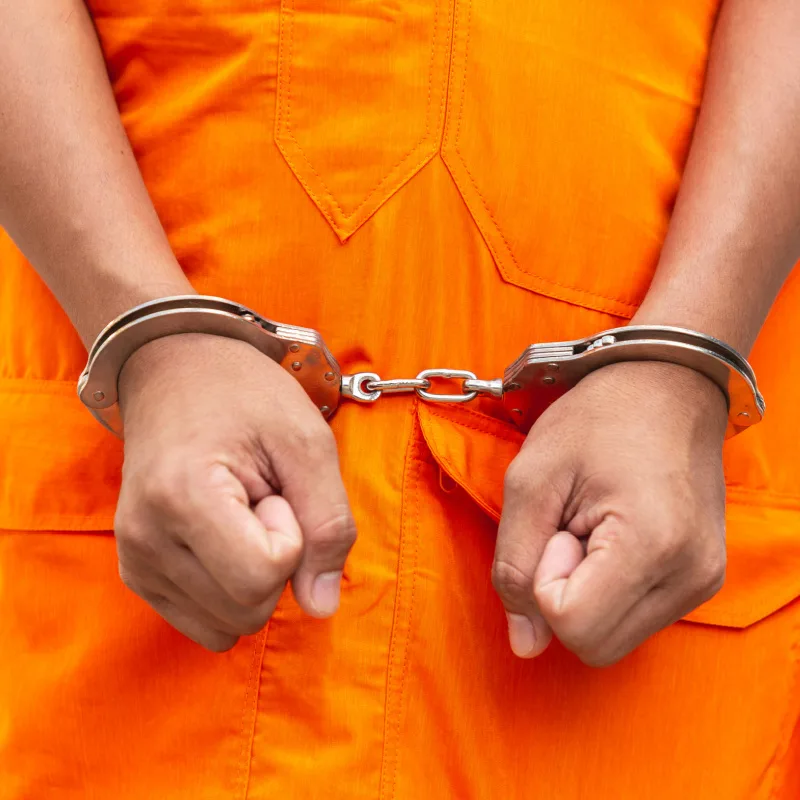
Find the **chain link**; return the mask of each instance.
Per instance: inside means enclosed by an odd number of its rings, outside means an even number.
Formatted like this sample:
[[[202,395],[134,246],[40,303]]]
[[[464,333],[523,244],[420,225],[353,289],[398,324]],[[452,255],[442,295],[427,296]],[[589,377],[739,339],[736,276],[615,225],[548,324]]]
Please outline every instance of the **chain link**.
[[[422,371],[414,378],[404,378],[383,380],[376,373],[364,372],[342,376],[341,385],[341,394],[350,399],[366,403],[376,402],[384,393],[389,394],[416,392],[420,398],[429,402],[448,403],[465,403],[474,399],[480,394],[487,394],[499,398],[503,396],[503,379],[481,380],[472,371],[448,369],[428,369]],[[461,381],[461,393],[439,393],[431,391],[434,378]]]

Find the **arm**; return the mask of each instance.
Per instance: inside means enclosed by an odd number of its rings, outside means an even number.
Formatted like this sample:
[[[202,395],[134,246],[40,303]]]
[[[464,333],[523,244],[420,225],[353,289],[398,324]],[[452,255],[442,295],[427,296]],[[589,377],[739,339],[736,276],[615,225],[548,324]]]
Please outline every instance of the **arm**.
[[[694,139],[656,276],[646,298],[634,320],[634,324],[677,324],[713,335],[748,353],[784,280],[800,257],[800,4],[792,0],[727,0],[723,5],[713,43],[705,91]]]
[[[354,528],[339,471],[334,439],[326,423],[297,383],[277,365],[246,344],[213,336],[181,335],[151,343],[132,356],[121,375],[120,394],[126,432],[122,490],[115,524],[122,579],[180,631],[213,650],[229,649],[240,634],[257,632],[269,617],[290,575],[299,602],[309,613],[325,617],[337,608],[342,567],[354,537]],[[133,305],[162,296],[193,292],[175,258],[149,198],[119,118],[93,26],[82,0],[0,0],[0,221],[51,288],[88,345],[107,322]]]
[[[721,588],[725,572],[724,491],[721,457],[726,411],[721,393],[704,378],[681,367],[651,363],[615,364],[593,373],[539,417],[506,477],[506,493],[492,577],[508,614],[511,649],[526,658],[544,651],[553,633],[587,663],[601,665],[616,661],[652,634],[691,611]],[[715,336],[748,352],[780,288],[800,254],[800,6],[796,0],[726,0],[715,31],[704,97],[688,162],[655,279],[633,323],[683,325]]]
[[[149,198],[117,111],[106,69],[89,15],[81,0],[31,0],[21,3],[5,0],[0,3],[0,152],[0,221],[61,302],[87,346],[107,322],[135,304],[166,295],[192,293],[192,289],[175,258]]]

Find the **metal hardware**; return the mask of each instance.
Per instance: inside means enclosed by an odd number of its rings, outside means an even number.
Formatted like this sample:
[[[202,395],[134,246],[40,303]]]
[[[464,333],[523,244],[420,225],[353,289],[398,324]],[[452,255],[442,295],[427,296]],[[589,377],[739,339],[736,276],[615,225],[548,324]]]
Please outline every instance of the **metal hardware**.
[[[456,394],[435,393],[422,389],[418,389],[417,392],[420,397],[431,402],[444,403],[461,403],[468,402],[474,399],[477,395],[477,391],[466,391],[462,385],[462,393]],[[427,369],[419,373],[417,377],[420,379],[428,379],[434,377],[438,377],[450,380],[454,379],[473,380],[477,380],[475,373],[465,370],[435,369]]]
[[[614,363],[629,361],[658,361],[686,366],[703,374],[720,387],[728,400],[729,416],[727,436],[732,436],[760,421],[765,411],[764,399],[758,391],[755,374],[745,359],[731,347],[712,337],[689,330],[668,326],[629,326],[606,331],[583,340],[530,345],[504,373],[504,404],[509,414],[526,431],[545,409],[592,371]],[[558,381],[548,381],[546,373],[555,364],[559,365]]]
[[[503,385],[501,379],[481,380],[472,372],[464,370],[440,369],[428,369],[421,372],[414,378],[406,378],[383,380],[376,374],[365,372],[342,376],[341,381],[341,392],[344,397],[364,403],[374,403],[384,394],[394,394],[416,392],[419,397],[430,402],[461,403],[472,401],[478,394],[488,394],[498,398],[503,397]],[[430,391],[432,384],[431,378],[462,381],[462,392],[458,394],[438,393]]]
[[[497,398],[502,398],[504,391],[502,379],[485,380],[475,379],[466,379],[463,383],[463,388],[465,392],[474,392],[478,394],[488,394]]]
[[[582,340],[532,344],[505,371],[503,377],[484,381],[468,370],[440,368],[422,370],[416,377],[384,380],[374,371],[345,375],[316,330],[276,323],[237,303],[215,297],[189,295],[161,299],[140,305],[110,323],[92,346],[87,365],[78,382],[79,397],[101,423],[118,435],[123,431],[118,406],[117,379],[126,359],[141,346],[158,338],[195,331],[245,341],[294,375],[326,419],[335,413],[341,398],[372,404],[384,395],[415,392],[423,401],[441,403],[468,403],[481,395],[502,399],[508,418],[526,431],[545,409],[592,371],[607,365],[627,361],[660,361],[682,365],[704,374],[721,388],[729,403],[729,437],[760,421],[766,408],[751,367],[741,355],[721,341],[693,331],[665,326],[631,326],[609,330]],[[459,392],[439,392],[432,389],[437,380],[460,382]]]
[[[246,342],[287,370],[301,370],[295,374],[314,403],[326,418],[335,412],[340,398],[339,384],[340,368],[316,330],[276,323],[237,303],[221,298],[198,295],[187,295],[164,298],[139,305],[111,322],[100,334],[91,349],[86,367],[78,382],[78,395],[97,420],[115,434],[122,435],[122,421],[119,413],[117,385],[118,377],[127,359],[144,344],[170,335],[195,332],[217,335]],[[324,378],[327,373],[334,373],[336,379],[331,381]]]
[[[616,343],[616,339],[614,335],[603,335],[598,338],[594,340],[588,345],[587,350],[593,350],[605,346],[611,345]]]
[[[352,375],[342,376],[341,383],[341,392],[342,396],[356,401],[368,403],[375,402],[381,395],[381,390],[369,390],[364,388],[368,381],[380,381],[380,377],[374,373],[363,372]]]
[[[367,383],[367,389],[389,394],[413,392],[419,389],[428,389],[431,385],[429,380],[417,378],[411,379],[373,380]]]

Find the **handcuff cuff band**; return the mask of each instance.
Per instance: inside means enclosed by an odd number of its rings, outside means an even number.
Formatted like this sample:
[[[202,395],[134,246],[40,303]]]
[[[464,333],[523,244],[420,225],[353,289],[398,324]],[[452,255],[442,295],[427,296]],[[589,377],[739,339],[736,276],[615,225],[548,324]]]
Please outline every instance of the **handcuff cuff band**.
[[[623,361],[656,361],[682,365],[705,375],[721,389],[728,401],[727,438],[761,421],[766,407],[751,366],[735,349],[715,338],[690,330],[667,326],[628,326],[607,330],[584,339],[530,345],[504,372],[502,378],[481,381],[472,371],[453,369],[425,369],[413,378],[383,380],[374,372],[344,374],[317,330],[277,323],[236,302],[211,296],[185,295],[157,299],[134,307],[110,323],[95,340],[78,384],[78,396],[100,423],[118,436],[123,435],[117,388],[120,372],[129,357],[147,343],[168,336],[187,333],[211,334],[247,342],[293,375],[326,419],[332,417],[343,399],[372,404],[386,394],[414,392],[426,402],[465,403],[485,395],[501,401],[506,418],[526,433],[539,415],[553,402],[595,369]],[[433,390],[437,380],[460,381],[460,392],[443,393]]]

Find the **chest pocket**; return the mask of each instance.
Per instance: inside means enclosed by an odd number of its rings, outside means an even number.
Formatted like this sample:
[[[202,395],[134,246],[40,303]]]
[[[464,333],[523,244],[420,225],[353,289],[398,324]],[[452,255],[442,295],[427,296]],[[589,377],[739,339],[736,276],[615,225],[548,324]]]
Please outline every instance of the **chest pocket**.
[[[443,125],[452,20],[450,0],[282,0],[275,137],[278,147],[307,192],[342,241],[346,240],[395,192],[429,161],[439,149]]]
[[[630,317],[643,298],[656,265],[692,133],[701,94],[708,46],[718,0],[614,0],[598,3],[593,0],[456,0],[452,68],[443,156],[505,280],[544,295],[622,317]]]

